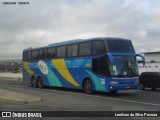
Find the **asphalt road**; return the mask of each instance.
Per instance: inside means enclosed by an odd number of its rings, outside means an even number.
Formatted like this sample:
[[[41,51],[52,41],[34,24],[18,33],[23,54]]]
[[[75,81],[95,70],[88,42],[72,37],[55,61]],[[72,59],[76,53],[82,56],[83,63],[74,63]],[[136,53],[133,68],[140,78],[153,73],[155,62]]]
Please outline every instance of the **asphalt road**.
[[[23,85],[22,81],[4,80],[0,80],[0,88],[17,92],[21,92],[24,93],[41,97],[43,100],[40,102],[33,103],[22,105],[16,105],[6,104],[0,103],[0,109],[3,110],[9,109],[12,110],[107,110],[111,111],[122,110],[150,110],[148,111],[153,110],[153,111],[158,110],[160,111],[160,88],[155,91],[153,91],[150,89],[143,91],[136,90],[120,91],[116,94],[104,93],[96,92],[96,93],[92,95],[88,95],[79,90],[64,89],[54,88],[47,88],[43,89],[28,87],[30,86]]]
[[[22,81],[6,80],[0,80],[0,88],[2,89],[11,90],[11,91],[24,93],[41,97],[43,100],[39,102],[32,103],[20,105],[8,104],[4,103],[0,103],[0,110],[3,111],[7,110],[14,111],[34,111],[32,110],[39,111],[160,111],[160,88],[155,91],[150,90],[152,89],[148,89],[144,91],[135,90],[119,91],[119,92],[115,94],[96,92],[96,93],[92,95],[88,95],[79,90],[64,89],[56,88],[46,88],[42,89],[29,87],[30,86],[23,85]]]

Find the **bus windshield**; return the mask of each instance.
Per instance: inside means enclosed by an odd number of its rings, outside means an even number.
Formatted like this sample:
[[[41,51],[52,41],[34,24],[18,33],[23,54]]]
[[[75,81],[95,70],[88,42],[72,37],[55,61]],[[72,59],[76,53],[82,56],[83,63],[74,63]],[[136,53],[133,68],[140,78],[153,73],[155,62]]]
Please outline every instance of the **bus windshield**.
[[[129,41],[125,40],[106,40],[108,50],[110,51],[108,52],[123,52],[134,53],[135,52],[131,41],[127,40]]]
[[[112,65],[110,65],[111,76],[124,77],[137,77],[138,75],[138,70],[137,63],[134,58],[136,57],[132,56],[113,56],[113,58],[114,64]]]

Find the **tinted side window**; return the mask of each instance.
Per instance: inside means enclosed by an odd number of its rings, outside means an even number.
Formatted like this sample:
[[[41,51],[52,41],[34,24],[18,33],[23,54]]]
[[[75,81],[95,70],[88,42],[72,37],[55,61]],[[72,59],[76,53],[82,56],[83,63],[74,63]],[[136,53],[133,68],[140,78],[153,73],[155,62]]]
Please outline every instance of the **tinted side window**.
[[[99,57],[99,72],[105,74],[106,70],[106,64],[105,57],[101,57],[100,59]]]
[[[32,50],[32,59],[37,59],[38,57],[38,50],[34,50],[33,52]]]
[[[61,58],[65,57],[66,53],[66,47],[64,46],[59,46],[61,47],[57,47],[57,57]]]
[[[35,50],[35,59],[38,59],[38,50]]]
[[[92,68],[93,72],[98,73],[98,59],[96,58],[97,59],[93,59],[92,62]]]
[[[35,59],[35,52],[33,50],[31,53],[31,59]]]
[[[77,44],[75,45],[71,45],[67,46],[67,57],[73,57],[78,55],[78,45]]]
[[[39,51],[39,55],[38,58],[40,59],[44,59],[45,57],[45,50],[44,49],[40,49]]]
[[[48,48],[47,51],[47,57],[50,58],[55,58],[56,56],[56,48],[54,47],[50,48]]]
[[[89,42],[85,43],[81,43],[79,46],[79,55],[82,56],[91,55],[91,43]]]
[[[103,41],[93,41],[93,54],[98,54],[106,52],[105,51],[105,46]]]
[[[31,55],[31,51],[29,51],[28,54],[28,60],[31,60],[32,56]]]
[[[92,60],[92,68],[93,72],[97,73],[98,74],[106,75],[110,75],[108,62],[109,62],[107,58],[108,57],[99,57],[101,58],[96,58]]]
[[[27,61],[28,59],[28,53],[27,52],[23,52],[23,61]]]

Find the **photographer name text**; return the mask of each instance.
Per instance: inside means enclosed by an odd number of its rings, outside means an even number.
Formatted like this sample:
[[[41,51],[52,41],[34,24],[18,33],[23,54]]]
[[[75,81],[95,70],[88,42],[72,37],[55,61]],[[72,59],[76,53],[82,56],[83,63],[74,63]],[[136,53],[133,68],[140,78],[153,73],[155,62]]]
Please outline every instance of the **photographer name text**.
[[[29,2],[2,2],[3,5],[29,5],[31,3]]]

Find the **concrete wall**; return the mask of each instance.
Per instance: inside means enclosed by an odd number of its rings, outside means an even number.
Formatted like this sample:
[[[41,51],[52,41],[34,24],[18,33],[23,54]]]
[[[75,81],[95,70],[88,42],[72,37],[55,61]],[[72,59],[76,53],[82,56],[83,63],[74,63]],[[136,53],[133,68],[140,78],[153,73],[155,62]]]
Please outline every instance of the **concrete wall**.
[[[160,61],[160,53],[149,53],[151,54],[146,54],[144,55],[147,62],[151,62],[149,61],[154,60],[158,62]]]
[[[22,78],[22,74],[20,73],[0,73],[0,77],[15,78]]]
[[[160,72],[160,63],[146,63],[146,65],[144,65],[140,63],[138,64],[139,70],[139,74],[141,74],[143,72]]]

